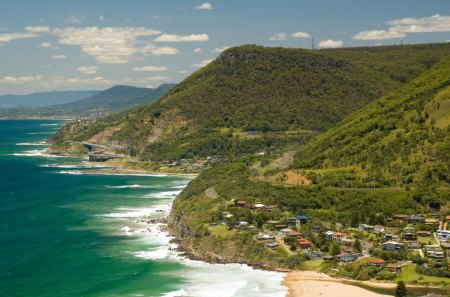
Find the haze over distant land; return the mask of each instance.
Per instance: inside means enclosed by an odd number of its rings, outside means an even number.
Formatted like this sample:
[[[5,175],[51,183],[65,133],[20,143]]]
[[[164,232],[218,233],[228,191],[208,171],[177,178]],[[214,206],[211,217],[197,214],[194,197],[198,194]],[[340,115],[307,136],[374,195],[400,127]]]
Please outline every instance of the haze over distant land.
[[[215,58],[226,48],[246,44],[255,44],[274,47],[312,48],[312,37],[316,48],[346,47],[447,42],[450,38],[450,2],[437,0],[363,1],[332,1],[328,0],[312,1],[287,0],[282,2],[274,0],[261,1],[251,0],[244,2],[236,0],[205,2],[191,0],[181,1],[112,1],[102,0],[89,3],[89,10],[85,8],[84,2],[74,1],[64,6],[57,0],[27,1],[6,0],[1,3],[6,9],[0,10],[0,54],[2,58],[2,66],[0,70],[0,94],[24,94],[52,90],[104,90],[114,85],[129,85],[154,88],[163,83],[177,83]],[[36,7],[36,9],[23,9],[27,7]]]

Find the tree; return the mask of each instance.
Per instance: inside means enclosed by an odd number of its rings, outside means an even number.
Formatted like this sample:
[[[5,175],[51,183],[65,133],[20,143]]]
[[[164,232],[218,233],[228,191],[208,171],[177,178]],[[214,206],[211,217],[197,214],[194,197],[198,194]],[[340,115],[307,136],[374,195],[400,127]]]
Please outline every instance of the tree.
[[[398,281],[395,296],[398,297],[403,297],[407,296],[407,292],[405,284],[403,281]]]
[[[355,239],[354,246],[354,248],[359,254],[362,250],[362,246],[360,241],[358,240],[360,239]]]

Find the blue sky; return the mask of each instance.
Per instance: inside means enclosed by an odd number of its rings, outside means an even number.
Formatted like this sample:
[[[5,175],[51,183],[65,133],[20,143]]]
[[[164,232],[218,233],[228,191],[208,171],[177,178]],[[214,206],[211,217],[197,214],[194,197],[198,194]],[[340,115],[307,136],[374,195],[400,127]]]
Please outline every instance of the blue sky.
[[[450,42],[450,1],[444,0],[309,0],[225,0],[217,1],[165,0],[2,0],[2,9],[0,13],[0,94],[25,94],[38,91],[59,90],[104,89],[117,84],[152,87],[156,87],[162,83],[177,83],[219,55],[221,51],[228,47],[246,44],[256,44],[265,46],[310,48],[312,35],[318,48],[387,45],[403,43],[407,44],[445,42]]]

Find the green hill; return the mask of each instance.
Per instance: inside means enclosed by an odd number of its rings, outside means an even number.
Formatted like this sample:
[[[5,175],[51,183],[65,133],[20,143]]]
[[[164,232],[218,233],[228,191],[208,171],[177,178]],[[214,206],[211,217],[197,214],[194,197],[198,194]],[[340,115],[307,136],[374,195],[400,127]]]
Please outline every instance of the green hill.
[[[302,143],[315,133],[326,130],[341,121],[345,116],[418,76],[450,52],[450,44],[423,45],[342,49],[316,51],[301,49],[269,48],[249,45],[229,49],[221,54],[216,60],[193,74],[175,87],[165,96],[153,104],[140,107],[103,119],[93,126],[71,125],[54,137],[54,150],[64,150],[66,140],[86,140],[117,144],[118,152],[138,156],[142,159],[159,161],[215,155],[233,155],[284,147],[290,143]],[[244,131],[256,131],[260,133],[248,133]]]
[[[306,171],[309,176],[327,185],[342,186],[398,186],[410,184],[429,184],[434,181],[450,183],[450,57],[449,55],[431,69],[398,90],[372,103],[351,115],[338,125],[318,136],[298,151],[294,164],[295,168],[311,169]]]

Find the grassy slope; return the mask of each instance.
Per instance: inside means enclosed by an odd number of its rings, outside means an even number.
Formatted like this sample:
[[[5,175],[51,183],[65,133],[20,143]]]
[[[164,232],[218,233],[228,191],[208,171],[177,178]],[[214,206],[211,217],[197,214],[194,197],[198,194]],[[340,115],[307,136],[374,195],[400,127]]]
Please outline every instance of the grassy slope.
[[[122,148],[121,152],[139,156],[143,159],[162,160],[212,155],[230,155],[270,148],[275,145],[282,147],[290,143],[299,143],[309,138],[303,134],[287,138],[273,133],[269,138],[253,140],[243,139],[237,132],[245,130],[267,131],[271,132],[299,130],[322,131],[328,129],[350,113],[417,76],[449,52],[450,48],[447,44],[395,47],[341,49],[314,51],[298,49],[266,48],[255,46],[245,46],[229,49],[213,62],[186,79],[155,104],[133,109],[105,119],[93,126],[71,126],[54,138],[60,147],[64,139],[83,140],[94,138],[98,141],[118,143]],[[100,132],[105,137],[93,137]]]
[[[450,182],[450,138],[449,134],[450,112],[450,57],[447,57],[430,70],[400,89],[372,103],[351,115],[338,125],[317,137],[299,150],[296,156],[294,167],[306,169],[320,169],[315,171],[309,171],[309,175],[316,179],[327,180],[332,184],[340,186],[344,183],[382,185],[399,185],[419,182],[425,179],[439,180]]]

